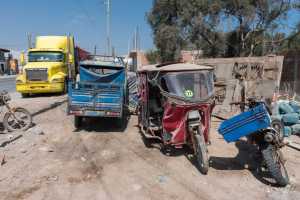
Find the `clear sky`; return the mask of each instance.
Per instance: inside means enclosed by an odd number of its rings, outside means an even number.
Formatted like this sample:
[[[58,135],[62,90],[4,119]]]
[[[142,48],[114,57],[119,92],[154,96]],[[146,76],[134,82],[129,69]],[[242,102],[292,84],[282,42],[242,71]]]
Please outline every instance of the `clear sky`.
[[[76,43],[81,47],[92,52],[96,44],[98,48],[98,53],[104,53],[106,48],[106,20],[104,0],[1,0],[0,9],[0,48],[6,48],[18,51],[26,50],[27,46],[27,34],[32,33],[33,37],[39,35],[60,35],[71,34],[75,36]],[[148,49],[153,48],[153,41],[150,27],[146,20],[146,14],[152,6],[152,0],[112,0],[112,42],[118,54],[126,54],[128,50],[128,44],[132,44],[132,40],[136,26],[139,26],[141,41],[141,49]],[[298,20],[300,16],[300,13],[290,12],[287,21],[283,22],[283,31],[289,32],[289,26],[293,26]]]
[[[92,51],[97,44],[98,49],[98,53],[104,53],[106,45],[106,20],[104,0],[2,0],[0,6],[0,47],[12,49],[19,51],[27,49],[27,33],[32,33],[33,36],[40,35],[60,35],[71,34],[75,36],[75,40],[78,45],[85,49]],[[133,36],[136,26],[139,26],[141,41],[141,49],[148,49],[153,47],[151,30],[146,20],[146,12],[149,11],[152,5],[152,0],[112,0],[112,42],[119,54],[126,54],[128,49],[129,39],[131,46]]]

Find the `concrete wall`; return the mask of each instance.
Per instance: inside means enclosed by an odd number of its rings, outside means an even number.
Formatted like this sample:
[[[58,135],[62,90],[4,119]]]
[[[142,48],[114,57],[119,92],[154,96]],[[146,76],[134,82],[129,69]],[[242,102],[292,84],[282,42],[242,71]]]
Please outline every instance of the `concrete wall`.
[[[254,96],[258,97],[262,97],[266,99],[272,99],[274,92],[278,90],[280,85],[281,74],[284,56],[266,56],[264,57],[251,57],[229,58],[204,59],[200,59],[195,62],[198,64],[210,65],[215,67],[215,72],[217,81],[216,84],[216,94],[219,99],[219,103],[227,113],[230,108],[229,103],[233,101],[240,101],[242,98],[240,90],[244,84],[246,94],[244,95],[247,97]],[[242,81],[238,79],[236,77],[242,77]]]

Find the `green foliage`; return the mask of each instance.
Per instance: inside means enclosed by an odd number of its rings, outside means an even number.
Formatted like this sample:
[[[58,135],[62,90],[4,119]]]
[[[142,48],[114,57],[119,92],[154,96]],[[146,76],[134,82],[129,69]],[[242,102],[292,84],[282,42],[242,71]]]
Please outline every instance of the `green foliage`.
[[[146,52],[146,56],[149,63],[150,64],[154,64],[159,63],[160,59],[159,51],[155,50],[150,50]]]
[[[290,9],[299,7],[299,3],[294,5],[288,0],[194,0],[154,0],[152,9],[147,15],[149,24],[152,28],[154,37],[154,42],[159,52],[162,61],[171,61],[180,58],[180,50],[189,48],[196,49],[202,49],[207,57],[216,57],[220,56],[224,57],[262,55],[274,50],[274,45],[268,49],[268,45],[272,39],[272,44],[277,44],[282,42],[274,42],[274,38],[280,36],[280,26],[287,18],[286,14]],[[280,37],[280,41],[284,39]]]

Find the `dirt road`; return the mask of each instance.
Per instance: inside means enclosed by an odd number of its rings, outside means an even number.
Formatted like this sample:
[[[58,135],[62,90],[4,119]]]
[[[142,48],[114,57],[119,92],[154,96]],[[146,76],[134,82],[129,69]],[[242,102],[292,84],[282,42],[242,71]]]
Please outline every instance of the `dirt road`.
[[[33,131],[28,132],[18,139],[0,148],[0,159],[5,155],[6,163],[0,167],[0,199],[7,200],[23,199],[38,200],[68,200],[129,199],[201,199],[205,200],[212,199],[230,200],[235,199],[272,199],[276,200],[287,199],[300,199],[300,155],[298,151],[287,148],[283,149],[287,159],[287,165],[292,185],[285,188],[277,188],[267,184],[264,175],[256,170],[256,163],[249,145],[241,141],[236,144],[226,144],[215,131],[218,122],[214,122],[212,133],[213,143],[209,148],[211,159],[209,175],[202,175],[184,153],[180,151],[174,156],[169,157],[162,154],[157,145],[147,149],[139,134],[136,115],[131,117],[125,130],[114,128],[114,120],[88,120],[83,130],[74,130],[72,117],[66,115],[66,108],[65,97],[61,96],[55,97],[40,97],[18,100],[15,104],[26,106],[34,115],[35,126]],[[10,134],[0,134],[0,139],[7,139]],[[44,134],[40,135],[38,130],[43,130]]]

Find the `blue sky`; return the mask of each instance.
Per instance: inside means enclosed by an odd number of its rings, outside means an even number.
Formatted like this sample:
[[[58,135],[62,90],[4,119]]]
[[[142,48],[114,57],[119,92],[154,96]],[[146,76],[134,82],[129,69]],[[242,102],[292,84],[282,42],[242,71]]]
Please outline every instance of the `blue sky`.
[[[81,47],[92,52],[96,44],[98,48],[98,53],[104,53],[106,46],[106,20],[104,0],[2,0],[0,6],[0,12],[1,16],[0,23],[0,48],[7,48],[19,51],[27,49],[27,33],[31,33],[35,36],[40,35],[60,35],[71,34],[75,36],[76,43]],[[136,26],[139,26],[141,41],[141,49],[147,49],[154,48],[150,26],[146,22],[146,13],[152,6],[152,0],[112,0],[112,42],[116,49],[118,54],[126,54],[128,50],[128,43],[132,44],[132,39]],[[288,33],[300,16],[300,13],[290,12],[288,16],[288,22],[284,21],[281,28],[283,31]]]
[[[16,50],[25,50],[27,47],[27,39],[26,34],[31,32],[34,36],[39,35],[62,35],[70,33],[75,36],[76,43],[91,52],[96,44],[100,54],[105,52],[106,40],[106,20],[104,0],[6,0],[1,2],[0,37],[0,47],[4,47]],[[135,28],[139,26],[141,38],[141,48],[146,49],[153,48],[151,29],[147,23],[146,18],[146,12],[152,7],[152,0],[112,0],[112,42],[119,54],[127,53],[129,40],[132,40]]]

